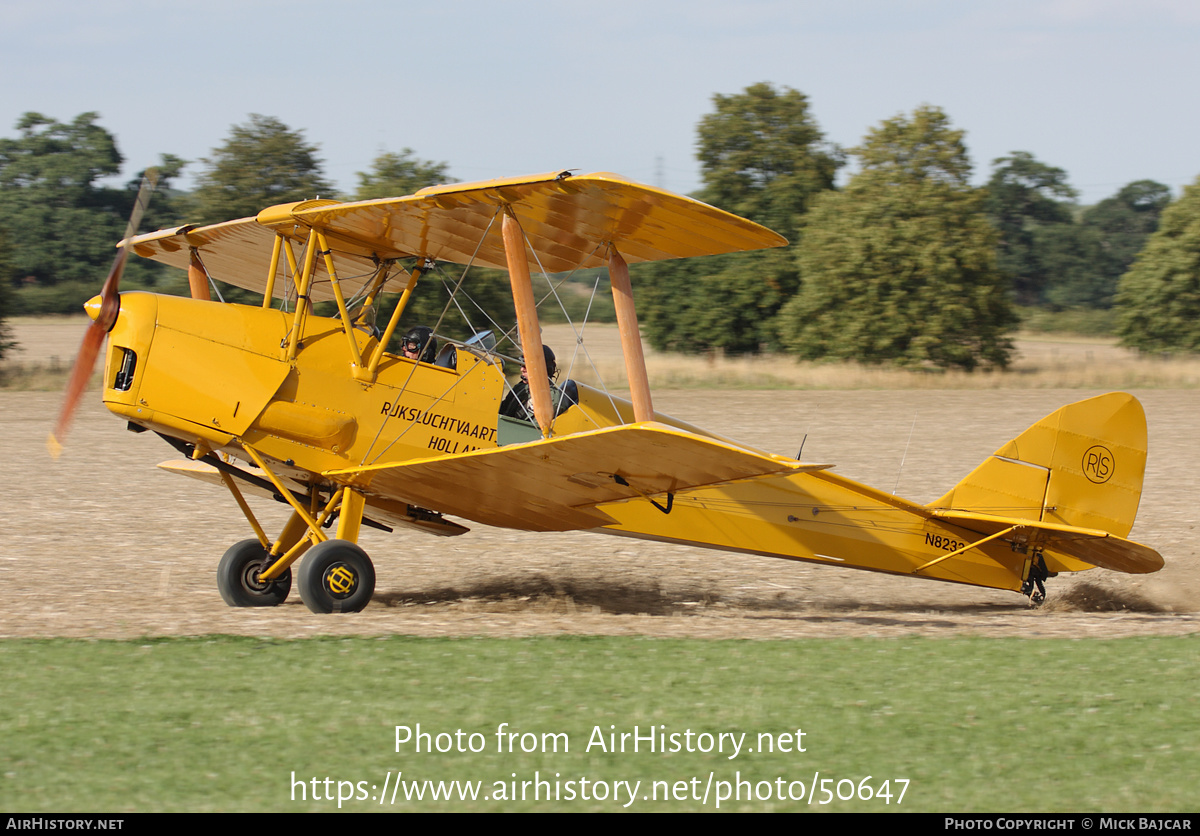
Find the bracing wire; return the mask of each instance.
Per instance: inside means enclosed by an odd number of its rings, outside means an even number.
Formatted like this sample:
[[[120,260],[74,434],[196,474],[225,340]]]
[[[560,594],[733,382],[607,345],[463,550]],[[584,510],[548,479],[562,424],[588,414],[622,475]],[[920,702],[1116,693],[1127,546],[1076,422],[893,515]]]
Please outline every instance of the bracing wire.
[[[898,471],[895,485],[893,491],[893,495],[897,494],[899,483],[905,462],[908,450],[910,445],[917,420],[918,414],[914,412],[914,417],[906,445]]]

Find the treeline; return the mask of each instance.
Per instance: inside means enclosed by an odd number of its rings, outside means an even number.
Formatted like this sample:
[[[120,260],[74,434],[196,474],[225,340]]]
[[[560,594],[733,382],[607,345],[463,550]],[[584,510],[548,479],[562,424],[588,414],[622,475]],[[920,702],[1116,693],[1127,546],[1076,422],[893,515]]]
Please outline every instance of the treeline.
[[[1153,351],[1192,351],[1200,347],[1200,180],[1172,204],[1168,187],[1148,180],[1133,182],[1094,206],[1081,209],[1065,172],[1020,151],[994,161],[988,185],[974,188],[964,136],[938,108],[926,106],[880,123],[854,148],[842,149],[825,140],[801,92],[763,83],[733,95],[718,95],[696,132],[703,187],[693,196],[786,234],[790,247],[757,253],[640,265],[634,278],[646,338],[660,350],[749,353],[773,349],[812,359],[827,358],[922,367],[1004,368],[1020,313],[1082,311],[1114,319],[1125,344]],[[122,187],[106,185],[123,163],[114,138],[90,112],[66,124],[31,112],[16,124],[17,137],[0,140],[0,315],[74,311],[97,290],[128,216],[141,174]],[[195,189],[184,193],[174,186],[186,162],[168,153],[159,161],[160,185],[142,229],[217,222],[255,214],[264,206],[316,196],[361,199],[408,194],[430,184],[450,182],[447,163],[419,160],[411,149],[380,154],[359,177],[355,193],[340,196],[323,174],[318,148],[275,118],[253,115],[198,164]],[[504,274],[483,271],[469,282],[482,319],[512,319]],[[157,263],[135,258],[123,286],[186,293],[184,278]],[[460,327],[460,313],[433,293],[419,298],[408,319]],[[572,317],[591,304],[590,285],[576,280],[564,295]],[[853,174],[839,189],[836,175],[853,160]],[[229,300],[243,299],[236,288],[222,288]],[[8,344],[0,324],[0,355]]]
[[[1133,182],[1091,208],[1080,208],[1065,172],[1020,151],[996,160],[986,187],[970,185],[971,164],[962,135],[939,108],[926,106],[880,123],[855,148],[841,149],[825,141],[801,92],[759,83],[734,96],[715,95],[715,110],[699,123],[698,150],[704,185],[696,197],[774,228],[793,242],[785,251],[645,266],[639,281],[649,340],[657,349],[738,353],[779,350],[801,357],[945,368],[1006,367],[1013,351],[1010,336],[1023,315],[1081,313],[1090,321],[1112,321],[1127,346],[1153,350],[1194,350],[1200,333],[1200,185],[1191,187],[1172,205],[1168,186],[1148,180]],[[842,188],[835,186],[836,172],[853,160],[853,173]]]

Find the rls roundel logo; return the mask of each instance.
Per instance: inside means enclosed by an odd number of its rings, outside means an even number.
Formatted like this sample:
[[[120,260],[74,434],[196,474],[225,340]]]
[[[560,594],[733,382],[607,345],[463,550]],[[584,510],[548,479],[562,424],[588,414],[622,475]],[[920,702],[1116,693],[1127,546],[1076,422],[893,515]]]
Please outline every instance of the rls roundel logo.
[[[1111,477],[1115,469],[1115,459],[1111,451],[1101,445],[1094,445],[1085,452],[1082,461],[1082,468],[1085,475],[1091,482],[1099,484],[1106,483]]]

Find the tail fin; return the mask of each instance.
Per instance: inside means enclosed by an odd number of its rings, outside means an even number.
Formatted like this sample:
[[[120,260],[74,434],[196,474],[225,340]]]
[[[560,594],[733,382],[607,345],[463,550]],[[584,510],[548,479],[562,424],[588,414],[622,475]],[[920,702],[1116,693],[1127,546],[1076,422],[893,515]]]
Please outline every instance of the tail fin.
[[[928,506],[932,509],[954,509],[1106,531],[1124,539],[1132,528],[1140,500],[1147,453],[1147,434],[1144,410],[1136,398],[1126,393],[1110,393],[1065,406],[1039,421],[999,449],[944,496]]]

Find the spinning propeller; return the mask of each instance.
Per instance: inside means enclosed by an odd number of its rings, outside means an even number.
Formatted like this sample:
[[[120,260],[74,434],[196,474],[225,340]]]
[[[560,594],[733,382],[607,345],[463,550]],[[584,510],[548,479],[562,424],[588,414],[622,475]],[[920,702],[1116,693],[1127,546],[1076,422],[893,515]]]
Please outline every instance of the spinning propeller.
[[[115,323],[119,312],[119,284],[127,259],[130,240],[135,233],[158,179],[158,169],[150,168],[145,172],[125,233],[123,246],[119,249],[100,294],[98,306],[92,301],[85,307],[93,320],[86,331],[66,389],[63,406],[53,431],[47,439],[47,446],[52,456],[57,457],[62,451],[61,441],[65,436],[91,374],[104,339]]]

